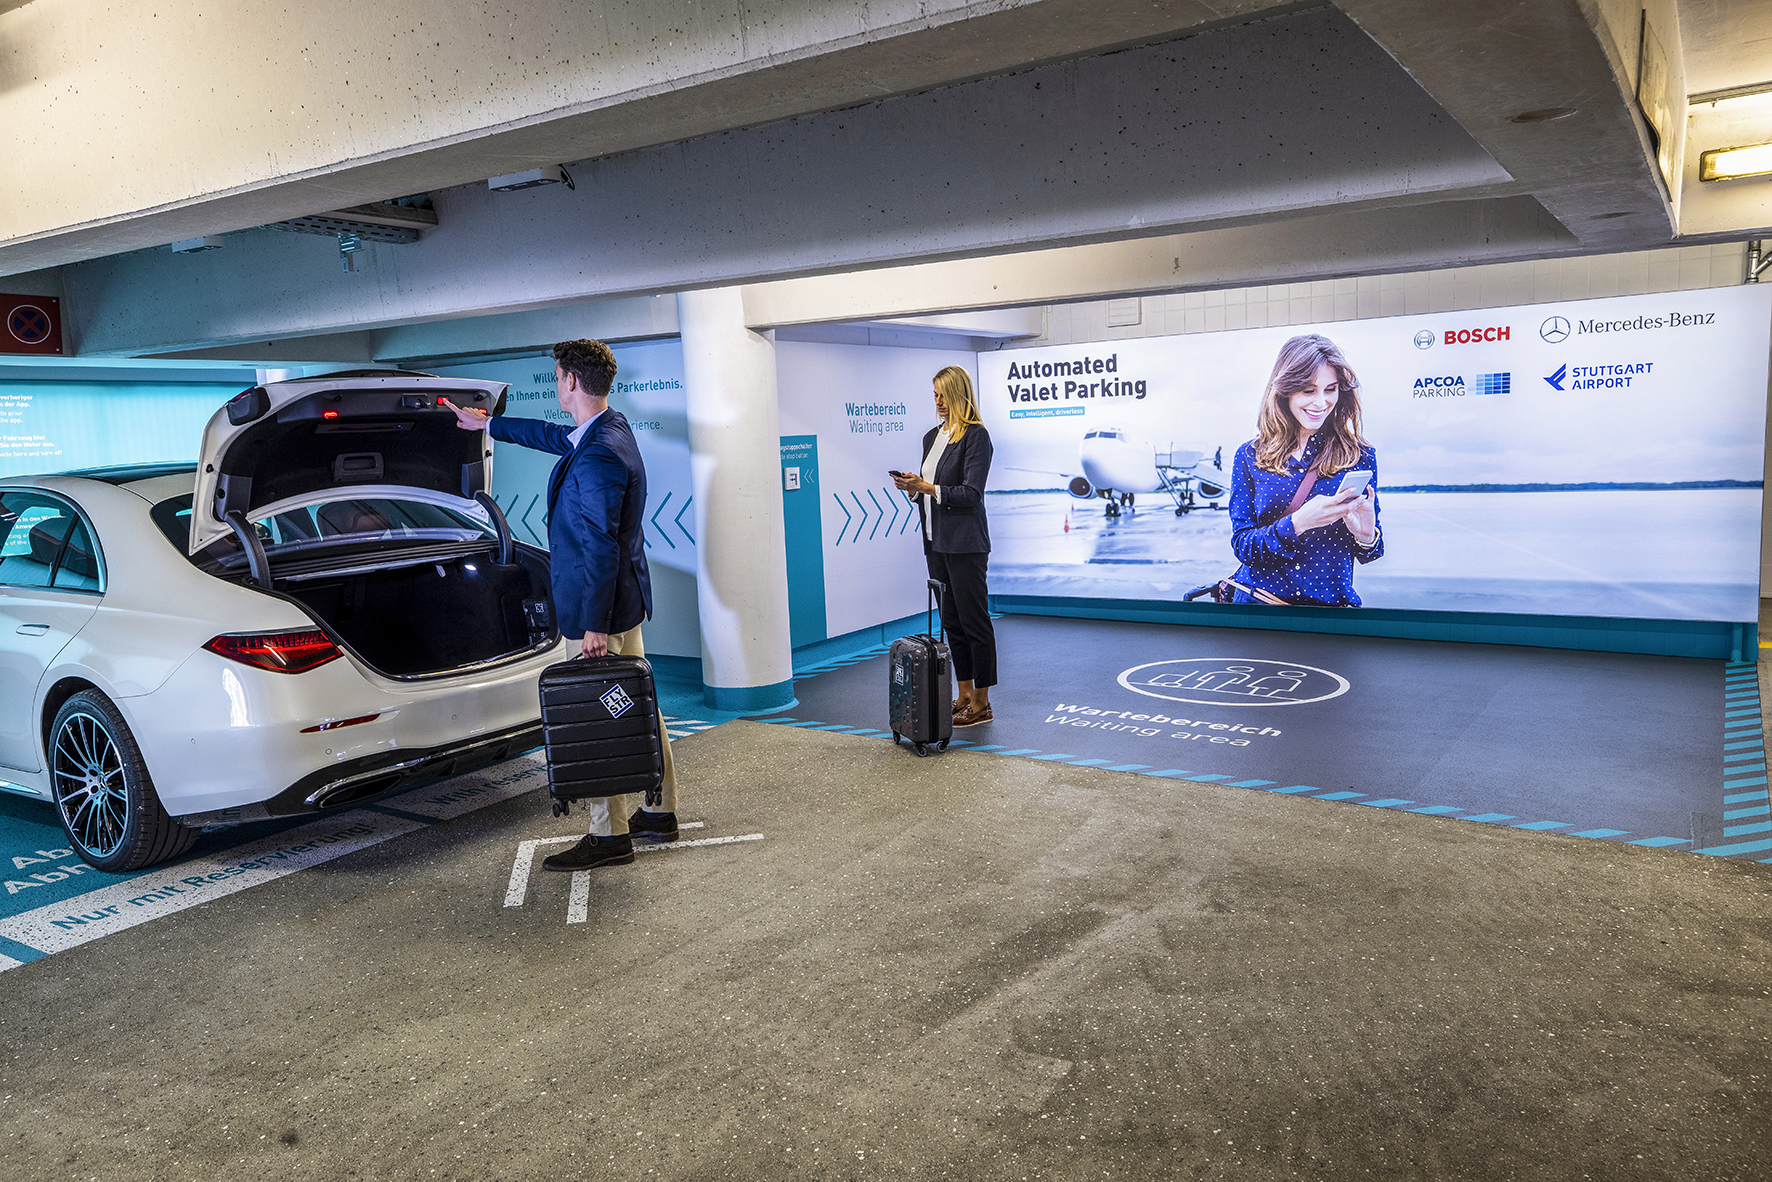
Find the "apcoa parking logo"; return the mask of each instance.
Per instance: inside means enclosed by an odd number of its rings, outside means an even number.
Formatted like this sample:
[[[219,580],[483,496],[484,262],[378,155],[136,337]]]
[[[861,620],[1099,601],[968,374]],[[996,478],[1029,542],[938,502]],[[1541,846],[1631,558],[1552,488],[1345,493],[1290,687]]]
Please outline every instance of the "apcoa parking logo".
[[[1161,661],[1137,666],[1122,672],[1117,679],[1121,686],[1139,694],[1173,701],[1224,706],[1288,706],[1328,700],[1346,693],[1351,684],[1338,674],[1306,665],[1262,659],[1212,657]]]

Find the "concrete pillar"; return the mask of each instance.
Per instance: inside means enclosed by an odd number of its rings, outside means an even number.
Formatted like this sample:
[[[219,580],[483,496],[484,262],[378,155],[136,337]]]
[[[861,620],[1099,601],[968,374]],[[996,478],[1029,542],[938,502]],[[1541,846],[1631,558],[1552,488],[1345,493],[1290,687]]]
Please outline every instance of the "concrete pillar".
[[[699,614],[702,638],[704,699],[713,708],[741,711],[767,710],[787,705],[794,700],[782,501],[775,353],[773,338],[746,329],[741,291],[737,287],[680,293],[677,298],[684,362],[695,512]]]

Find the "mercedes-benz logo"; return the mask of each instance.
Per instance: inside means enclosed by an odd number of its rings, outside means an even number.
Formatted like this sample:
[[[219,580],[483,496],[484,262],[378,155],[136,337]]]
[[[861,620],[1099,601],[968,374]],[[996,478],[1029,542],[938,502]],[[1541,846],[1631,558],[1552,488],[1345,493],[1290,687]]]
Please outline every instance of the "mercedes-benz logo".
[[[1413,338],[1415,346],[1419,349],[1427,349],[1432,347],[1435,342],[1435,333],[1425,329],[1418,332]]]
[[[1541,324],[1540,331],[1541,338],[1549,343],[1561,343],[1570,335],[1571,327],[1569,321],[1559,316],[1554,316],[1547,319]]]

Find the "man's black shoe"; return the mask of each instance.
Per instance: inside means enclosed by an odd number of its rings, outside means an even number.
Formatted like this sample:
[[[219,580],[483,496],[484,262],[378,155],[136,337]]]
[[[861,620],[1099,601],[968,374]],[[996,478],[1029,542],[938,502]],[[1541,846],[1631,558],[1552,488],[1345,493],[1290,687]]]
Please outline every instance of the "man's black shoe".
[[[674,812],[650,813],[637,808],[628,820],[630,834],[653,843],[665,843],[678,841],[679,836],[678,822]]]
[[[580,871],[610,865],[631,864],[635,858],[631,838],[627,835],[604,837],[588,834],[579,843],[567,851],[549,856],[543,860],[543,869],[549,871]]]

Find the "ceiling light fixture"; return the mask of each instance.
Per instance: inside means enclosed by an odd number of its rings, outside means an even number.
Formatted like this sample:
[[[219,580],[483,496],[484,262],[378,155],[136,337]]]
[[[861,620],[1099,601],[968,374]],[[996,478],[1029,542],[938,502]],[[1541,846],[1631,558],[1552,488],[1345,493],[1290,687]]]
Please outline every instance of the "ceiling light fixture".
[[[1723,105],[1735,106],[1744,105],[1749,100],[1763,100],[1772,96],[1772,81],[1763,82],[1693,94],[1688,97],[1688,107],[1708,105],[1714,109]]]
[[[1714,149],[1703,152],[1700,158],[1700,181],[1705,182],[1728,180],[1772,174],[1772,143]]]
[[[562,165],[549,165],[490,178],[487,183],[490,191],[499,192],[511,192],[549,185],[564,183],[570,189],[576,189],[574,181]]]

